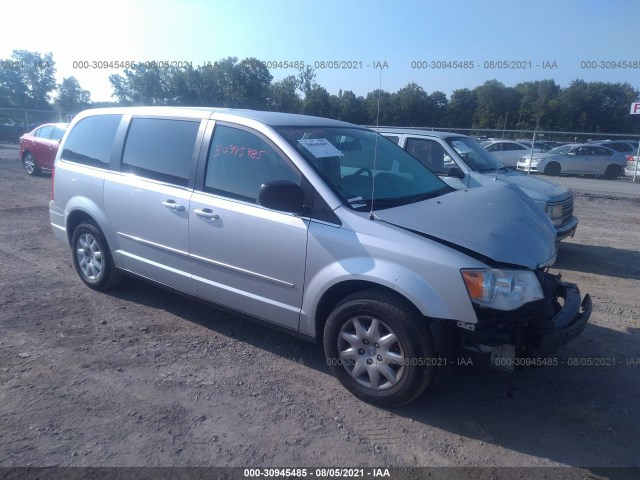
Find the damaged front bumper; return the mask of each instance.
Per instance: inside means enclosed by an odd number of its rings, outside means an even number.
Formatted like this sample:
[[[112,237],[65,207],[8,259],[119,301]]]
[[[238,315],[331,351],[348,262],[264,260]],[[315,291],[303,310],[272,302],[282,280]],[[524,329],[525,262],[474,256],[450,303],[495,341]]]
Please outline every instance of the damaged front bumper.
[[[559,291],[560,297],[564,299],[564,304],[559,312],[555,316],[550,319],[551,326],[549,328],[537,329],[533,328],[531,334],[532,340],[529,344],[530,352],[539,355],[544,355],[555,352],[560,347],[574,340],[583,331],[587,324],[591,314],[592,306],[591,298],[587,293],[581,302],[579,289],[575,284],[561,283],[559,286]]]
[[[479,363],[490,367],[511,371],[517,365],[530,364],[515,359],[526,357],[531,358],[548,356],[580,335],[588,323],[592,309],[591,297],[587,294],[582,298],[578,287],[574,284],[562,282],[559,276],[538,272],[545,295],[544,299],[525,306],[513,312],[500,312],[489,309],[477,308],[478,324],[458,323],[459,344],[463,350],[462,354],[472,354]]]

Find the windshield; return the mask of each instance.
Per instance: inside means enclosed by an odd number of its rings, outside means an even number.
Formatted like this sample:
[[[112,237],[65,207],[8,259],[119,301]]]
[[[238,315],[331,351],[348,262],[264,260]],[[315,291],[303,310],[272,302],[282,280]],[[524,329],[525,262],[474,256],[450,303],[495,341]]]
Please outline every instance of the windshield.
[[[564,145],[552,149],[547,152],[549,154],[564,154],[571,150],[574,147],[569,145]]]
[[[444,139],[465,163],[470,170],[477,171],[483,173],[507,168],[497,160],[498,159],[480,145],[477,141],[469,137],[459,136],[461,137],[451,137]]]
[[[413,157],[398,146],[384,137],[372,131],[345,127],[282,127],[276,129],[302,156],[344,203],[356,210],[367,210],[371,208],[372,193],[374,210],[397,206],[430,198],[452,191],[445,183]]]

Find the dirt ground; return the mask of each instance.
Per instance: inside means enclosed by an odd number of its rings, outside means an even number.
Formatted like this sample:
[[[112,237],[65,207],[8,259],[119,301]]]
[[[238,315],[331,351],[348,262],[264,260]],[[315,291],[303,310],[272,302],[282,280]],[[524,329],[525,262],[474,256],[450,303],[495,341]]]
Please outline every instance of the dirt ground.
[[[590,323],[582,335],[558,353],[559,366],[523,369],[512,375],[463,367],[408,407],[386,410],[357,401],[331,375],[318,346],[223,313],[133,279],[109,293],[97,293],[84,286],[73,269],[69,250],[53,237],[47,214],[51,177],[27,177],[12,150],[0,150],[0,467],[27,466],[330,466],[579,466],[583,467],[640,466],[640,184],[637,195],[577,192],[575,211],[581,222],[575,237],[562,243],[555,269],[592,296],[594,308]]]

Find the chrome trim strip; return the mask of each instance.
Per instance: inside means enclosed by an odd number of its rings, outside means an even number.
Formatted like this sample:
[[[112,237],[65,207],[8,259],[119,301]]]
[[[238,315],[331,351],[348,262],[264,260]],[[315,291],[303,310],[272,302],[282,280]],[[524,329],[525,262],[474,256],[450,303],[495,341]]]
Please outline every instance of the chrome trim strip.
[[[147,245],[167,251],[188,257],[189,257],[189,253],[184,251],[163,245],[143,239],[142,238],[120,232],[117,232],[117,235],[128,239],[133,241]]]
[[[294,284],[258,273],[237,267],[217,261],[203,257],[198,256],[190,253],[190,257],[200,261],[222,267],[237,272],[242,273],[262,279],[266,280],[285,286],[292,288],[294,287]]]
[[[56,229],[60,230],[60,231],[65,233],[66,235],[66,228],[62,226],[57,225],[53,223],[51,223],[51,226]]]
[[[188,278],[193,277],[190,273],[167,266],[163,264],[146,259],[137,255],[132,254],[122,250],[116,250],[116,252],[123,256],[136,260],[142,263],[156,267]]]
[[[191,276],[195,280],[220,289],[259,301],[263,303],[278,307],[279,308],[288,310],[296,313],[300,313],[300,308],[279,302],[254,294],[250,292],[241,290],[195,275]]]
[[[203,262],[224,268],[258,278],[291,288],[293,288],[294,284],[245,269],[196,255],[153,242],[131,235],[126,234],[121,232],[117,232],[117,235],[136,242],[174,253]],[[120,252],[124,252],[121,249]]]

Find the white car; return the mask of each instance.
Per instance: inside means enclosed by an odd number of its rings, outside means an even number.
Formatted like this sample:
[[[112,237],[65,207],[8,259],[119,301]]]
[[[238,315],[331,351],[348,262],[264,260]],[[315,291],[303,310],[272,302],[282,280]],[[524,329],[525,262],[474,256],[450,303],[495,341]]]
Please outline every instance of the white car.
[[[482,146],[488,151],[492,153],[502,164],[508,167],[516,167],[517,163],[522,157],[528,153],[540,153],[541,149],[532,148],[521,142],[505,140],[495,140],[493,141],[483,142]]]

